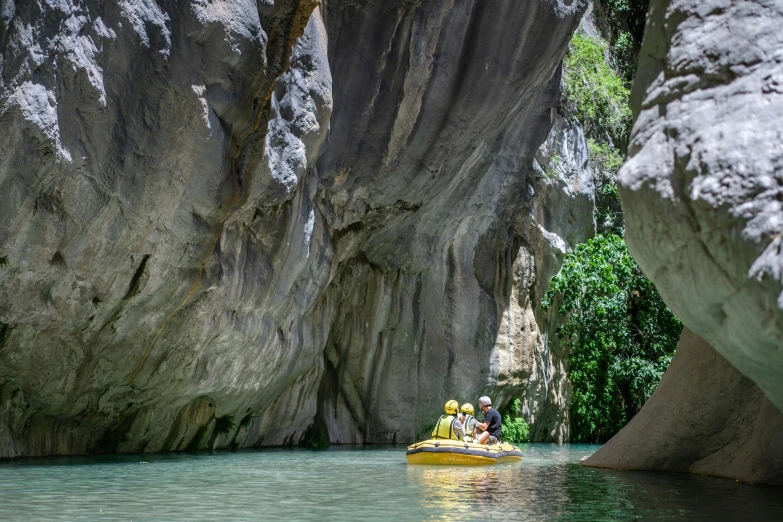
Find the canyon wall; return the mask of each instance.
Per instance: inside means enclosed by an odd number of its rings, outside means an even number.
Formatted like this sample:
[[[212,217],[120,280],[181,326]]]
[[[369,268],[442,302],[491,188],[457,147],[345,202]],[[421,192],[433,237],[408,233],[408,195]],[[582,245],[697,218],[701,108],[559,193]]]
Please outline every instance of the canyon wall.
[[[0,456],[173,450],[287,444],[321,432],[333,442],[408,442],[425,434],[449,397],[467,401],[491,392],[499,405],[522,396],[537,438],[567,440],[565,362],[552,333],[554,319],[535,309],[537,301],[568,248],[593,234],[591,179],[582,132],[558,115],[559,63],[586,2],[499,1],[365,2],[300,0],[61,2],[5,1],[0,17],[0,194]],[[549,165],[553,154],[569,159],[556,169]]]
[[[686,472],[721,476],[756,483],[783,484],[783,415],[770,401],[755,383],[743,375],[702,339],[685,328],[683,332],[676,354],[653,395],[631,422],[587,461],[587,465],[612,468]]]
[[[783,442],[779,437],[783,396],[783,264],[780,247],[783,236],[783,146],[783,32],[783,1],[743,2],[680,0],[654,0],[650,7],[633,95],[636,118],[629,148],[629,159],[619,174],[619,191],[625,212],[627,243],[643,270],[656,285],[668,306],[702,340],[703,347],[678,354],[655,396],[622,432],[586,463],[637,469],[679,469],[775,483],[782,483]],[[692,375],[705,385],[693,405],[695,387],[684,376]],[[638,433],[650,434],[658,433],[637,452]],[[697,418],[700,429],[678,429]],[[696,449],[692,439],[698,434],[704,446]],[[682,343],[698,345],[684,333]],[[703,418],[706,411],[716,412],[708,422]],[[740,373],[730,374],[726,360]],[[663,396],[669,413],[662,415]],[[650,427],[665,420],[665,426]]]

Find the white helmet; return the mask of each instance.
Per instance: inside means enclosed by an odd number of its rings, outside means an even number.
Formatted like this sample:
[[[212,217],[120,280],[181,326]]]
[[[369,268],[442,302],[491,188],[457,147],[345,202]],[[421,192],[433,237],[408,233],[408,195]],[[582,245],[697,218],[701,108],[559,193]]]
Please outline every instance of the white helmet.
[[[491,399],[487,396],[483,396],[479,398],[478,403],[480,407],[487,406],[491,406],[492,404]]]

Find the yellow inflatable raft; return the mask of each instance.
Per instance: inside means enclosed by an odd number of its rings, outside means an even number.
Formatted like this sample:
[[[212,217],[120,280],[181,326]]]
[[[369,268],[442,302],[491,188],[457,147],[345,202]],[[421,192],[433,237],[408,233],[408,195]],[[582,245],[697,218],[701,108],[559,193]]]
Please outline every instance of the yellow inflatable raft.
[[[431,439],[408,446],[406,455],[409,464],[454,465],[483,465],[522,460],[522,454],[519,448],[507,443],[502,443],[485,445],[446,439]]]

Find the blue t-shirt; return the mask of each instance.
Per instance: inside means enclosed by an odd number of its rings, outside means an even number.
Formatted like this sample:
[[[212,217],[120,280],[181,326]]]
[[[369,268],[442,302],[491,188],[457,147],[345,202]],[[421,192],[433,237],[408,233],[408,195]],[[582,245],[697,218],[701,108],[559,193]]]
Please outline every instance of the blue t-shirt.
[[[488,423],[487,431],[493,436],[500,440],[502,436],[501,417],[498,411],[491,407],[485,414],[484,421]]]

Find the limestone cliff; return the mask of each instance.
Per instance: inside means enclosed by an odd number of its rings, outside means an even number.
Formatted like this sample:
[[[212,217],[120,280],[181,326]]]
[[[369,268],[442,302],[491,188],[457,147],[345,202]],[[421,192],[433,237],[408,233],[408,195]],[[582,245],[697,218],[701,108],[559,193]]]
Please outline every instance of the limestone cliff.
[[[556,117],[559,63],[585,4],[571,1],[326,1],[318,8],[309,0],[50,2],[5,1],[0,12],[0,192],[0,456],[265,445],[298,442],[308,430],[325,429],[333,442],[408,441],[423,435],[447,395],[469,400],[490,391],[500,404],[527,391],[526,413],[539,419],[540,437],[567,438],[558,411],[566,391],[560,358],[546,340],[551,326],[534,305],[566,249],[593,233],[591,184],[581,134]],[[547,150],[574,157],[573,169],[547,174]]]
[[[625,213],[628,245],[669,306],[685,325],[710,345],[678,354],[650,404],[587,464],[643,469],[676,469],[780,483],[783,442],[779,437],[783,392],[783,261],[780,248],[783,216],[781,204],[783,153],[779,140],[783,134],[783,2],[741,2],[678,0],[654,0],[651,4],[633,93],[636,117],[629,148],[629,160],[619,173],[620,195]],[[726,360],[750,381],[730,372]],[[684,333],[682,344],[698,344]],[[703,390],[689,381],[688,376],[703,384]],[[642,433],[651,440],[639,441],[635,435]]]
[[[676,0],[652,2],[634,91],[636,118],[629,150],[629,160],[620,173],[620,195],[625,209],[628,244],[645,273],[654,281],[668,305],[683,322],[761,387],[773,403],[783,410],[783,260],[779,246],[783,240],[783,207],[781,203],[783,152],[779,144],[783,129],[783,34],[779,29],[783,20],[783,2],[741,2]]]

